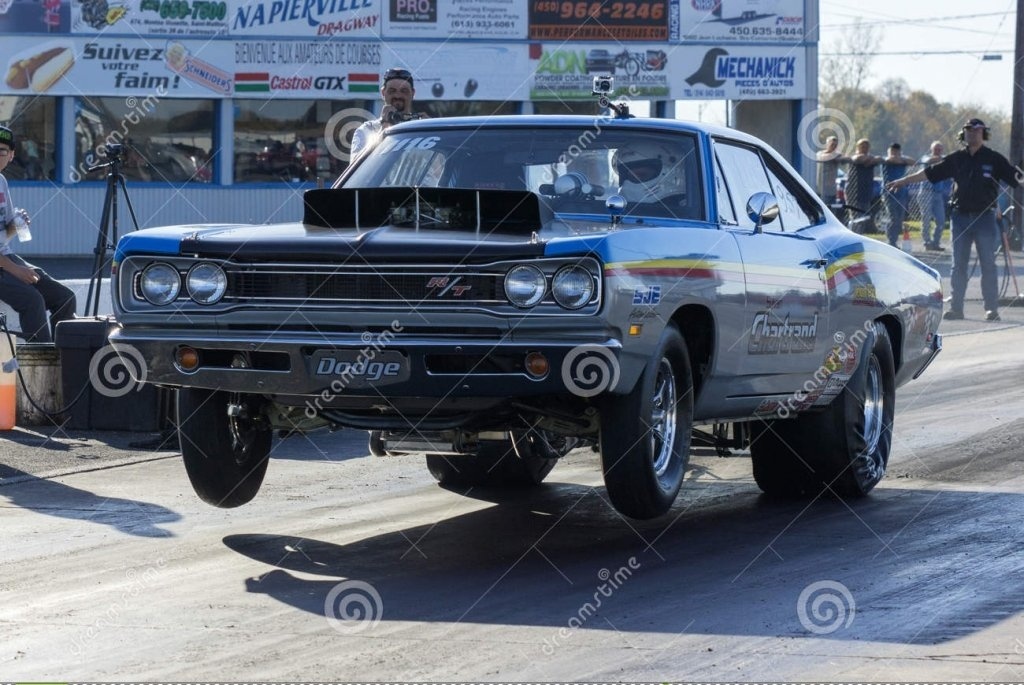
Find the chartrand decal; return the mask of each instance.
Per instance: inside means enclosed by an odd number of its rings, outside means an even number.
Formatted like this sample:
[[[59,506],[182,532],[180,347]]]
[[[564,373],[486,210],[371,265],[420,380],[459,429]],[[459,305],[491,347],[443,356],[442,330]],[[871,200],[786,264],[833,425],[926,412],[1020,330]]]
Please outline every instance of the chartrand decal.
[[[791,320],[788,314],[781,321],[773,311],[756,312],[751,326],[748,345],[748,354],[802,353],[814,350],[817,333],[818,316],[817,312],[811,321],[801,321]]]

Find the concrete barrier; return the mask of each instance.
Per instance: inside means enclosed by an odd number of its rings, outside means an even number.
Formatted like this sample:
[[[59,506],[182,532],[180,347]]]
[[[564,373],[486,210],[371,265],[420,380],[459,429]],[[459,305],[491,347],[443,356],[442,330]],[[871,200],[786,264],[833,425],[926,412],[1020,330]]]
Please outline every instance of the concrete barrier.
[[[51,343],[28,343],[17,346],[18,367],[24,380],[24,387],[18,382],[16,423],[22,426],[60,424],[58,417],[51,418],[46,414],[54,414],[63,408],[62,378],[60,356],[56,346]]]

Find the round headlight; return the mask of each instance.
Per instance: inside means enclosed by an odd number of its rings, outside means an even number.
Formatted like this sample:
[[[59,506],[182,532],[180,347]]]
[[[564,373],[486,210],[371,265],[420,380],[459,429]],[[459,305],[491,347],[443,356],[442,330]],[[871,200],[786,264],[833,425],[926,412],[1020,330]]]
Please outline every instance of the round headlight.
[[[556,302],[564,308],[574,310],[584,306],[589,302],[594,292],[594,283],[591,274],[582,267],[573,265],[560,268],[554,276],[552,283],[552,294]]]
[[[188,273],[186,280],[186,286],[189,296],[197,303],[207,305],[217,303],[223,296],[227,287],[227,280],[225,272],[218,264],[203,262],[192,267]]]
[[[143,296],[147,301],[155,305],[165,305],[175,300],[181,289],[181,280],[178,271],[169,264],[158,262],[146,267],[142,273],[140,281],[140,289]]]
[[[513,268],[507,273],[504,283],[505,294],[511,303],[518,307],[532,307],[542,300],[546,291],[546,277],[538,268],[528,265],[521,265]]]

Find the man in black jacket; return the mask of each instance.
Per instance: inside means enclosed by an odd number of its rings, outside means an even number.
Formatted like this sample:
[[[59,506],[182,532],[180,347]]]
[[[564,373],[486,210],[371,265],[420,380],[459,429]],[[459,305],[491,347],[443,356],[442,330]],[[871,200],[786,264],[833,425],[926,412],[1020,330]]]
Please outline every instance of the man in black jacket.
[[[981,288],[988,321],[999,321],[998,304],[998,289],[995,256],[1000,237],[994,216],[1000,181],[1016,187],[1024,181],[1024,173],[1017,169],[1001,154],[983,145],[989,137],[989,129],[980,119],[972,118],[963,127],[957,137],[965,147],[944,158],[941,162],[888,184],[888,188],[893,189],[926,180],[933,183],[949,178],[953,179],[951,228],[953,253],[953,267],[951,277],[952,296],[950,309],[944,314],[944,319],[964,319],[963,306],[968,277],[968,266],[972,243],[976,246],[981,272]]]

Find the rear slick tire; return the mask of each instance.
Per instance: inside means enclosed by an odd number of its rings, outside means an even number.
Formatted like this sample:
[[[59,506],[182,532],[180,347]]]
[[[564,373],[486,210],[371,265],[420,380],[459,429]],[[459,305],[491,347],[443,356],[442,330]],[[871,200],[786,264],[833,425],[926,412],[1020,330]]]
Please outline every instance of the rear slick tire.
[[[755,428],[751,448],[755,481],[767,495],[782,497],[814,496],[826,488],[843,498],[866,496],[884,477],[891,449],[895,403],[895,368],[891,342],[885,326],[876,322],[862,349],[858,367],[844,389],[823,412],[802,415],[792,420],[769,421]]]
[[[540,485],[556,464],[557,459],[518,455],[512,440],[482,443],[476,454],[463,456],[427,455],[426,461],[429,472],[442,486],[452,488],[485,487],[506,488],[528,488]]]

